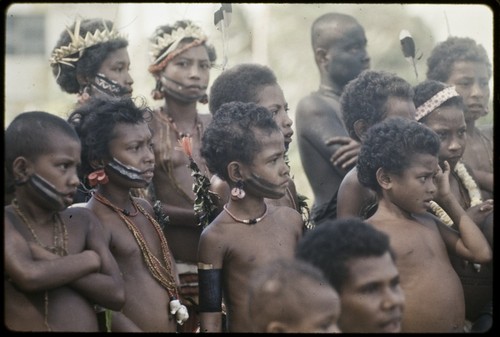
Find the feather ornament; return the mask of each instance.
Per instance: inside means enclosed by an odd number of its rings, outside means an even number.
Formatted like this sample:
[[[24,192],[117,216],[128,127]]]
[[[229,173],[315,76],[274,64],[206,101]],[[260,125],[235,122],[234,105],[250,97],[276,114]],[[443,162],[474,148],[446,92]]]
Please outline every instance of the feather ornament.
[[[214,13],[214,24],[217,30],[221,31],[222,37],[223,53],[223,57],[222,70],[224,70],[228,62],[227,51],[228,47],[227,46],[227,29],[231,23],[232,15],[232,5],[229,3],[221,3],[221,7]]]
[[[403,54],[403,55],[408,62],[413,66],[414,70],[417,79],[418,81],[418,74],[416,66],[416,51],[415,42],[408,30],[401,30],[399,37]]]

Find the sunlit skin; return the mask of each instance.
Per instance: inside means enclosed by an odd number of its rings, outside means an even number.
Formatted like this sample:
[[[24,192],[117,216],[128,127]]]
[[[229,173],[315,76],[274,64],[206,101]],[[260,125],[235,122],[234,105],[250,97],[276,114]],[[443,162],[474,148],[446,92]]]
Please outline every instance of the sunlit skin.
[[[114,51],[110,52],[106,58],[101,65],[98,72],[106,76],[110,80],[116,81],[120,85],[127,91],[127,95],[131,95],[133,90],[132,86],[134,82],[130,74],[130,61],[128,52],[126,48],[121,48]]]
[[[389,251],[378,257],[354,258],[348,263],[349,275],[344,283],[340,292],[340,297],[342,305],[340,318],[338,324],[343,333],[378,333],[401,332],[401,324],[405,306],[405,297],[400,284],[399,273]]]

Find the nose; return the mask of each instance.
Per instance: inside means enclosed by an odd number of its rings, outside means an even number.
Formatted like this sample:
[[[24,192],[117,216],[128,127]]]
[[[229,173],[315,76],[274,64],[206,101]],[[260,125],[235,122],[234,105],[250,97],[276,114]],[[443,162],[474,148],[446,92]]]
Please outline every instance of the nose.
[[[456,152],[462,149],[463,143],[458,137],[454,136],[451,140],[449,144],[448,149],[451,152]]]
[[[193,64],[190,68],[190,78],[200,78],[200,70],[198,65],[197,64]]]
[[[77,174],[76,168],[75,170],[71,175],[69,182],[70,185],[76,187],[80,185],[80,180]]]
[[[128,70],[126,76],[125,82],[126,80],[127,85],[132,86],[132,85],[134,82],[134,81]]]
[[[396,287],[391,287],[386,290],[382,304],[382,305],[384,309],[391,309],[395,307],[401,307],[404,305],[405,299],[403,292],[400,286]]]

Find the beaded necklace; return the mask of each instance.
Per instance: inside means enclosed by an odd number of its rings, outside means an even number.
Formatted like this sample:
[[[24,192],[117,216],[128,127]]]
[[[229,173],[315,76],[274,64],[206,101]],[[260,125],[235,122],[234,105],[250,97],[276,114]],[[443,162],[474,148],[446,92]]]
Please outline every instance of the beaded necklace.
[[[155,114],[158,118],[161,125],[159,135],[160,142],[158,151],[159,153],[160,160],[157,160],[159,166],[167,173],[169,178],[178,194],[182,196],[187,201],[192,204],[194,203],[194,199],[186,193],[178,183],[173,174],[174,169],[172,161],[170,157],[174,147],[173,147],[170,136],[171,128],[175,133],[178,141],[185,137],[192,137],[191,133],[197,132],[196,133],[196,139],[201,143],[201,135],[203,132],[203,125],[199,120],[197,114],[194,125],[190,133],[185,133],[179,131],[173,118],[167,113],[163,107],[160,107]]]
[[[62,220],[58,211],[56,214],[56,220],[53,225],[53,246],[48,246],[42,243],[26,216],[21,210],[19,205],[17,199],[12,199],[12,205],[16,213],[19,217],[25,223],[29,230],[36,243],[45,249],[51,252],[60,256],[64,256],[68,255],[67,250],[68,234],[66,226]],[[48,331],[52,331],[48,322],[48,311],[49,303],[48,290],[45,290],[44,295],[44,323]]]
[[[468,192],[470,200],[470,207],[472,207],[482,203],[481,193],[476,183],[470,175],[467,170],[463,163],[459,162],[455,167],[454,171],[459,181],[458,182],[463,184],[463,185]],[[432,212],[442,220],[445,224],[449,226],[453,225],[453,222],[447,213],[435,202],[431,201],[430,203]]]
[[[248,224],[252,225],[257,223],[264,219],[268,212],[268,208],[266,203],[265,205],[265,210],[264,214],[260,217],[251,219],[240,219],[236,217],[228,210],[227,205],[226,203],[223,207],[223,208],[228,214],[234,220],[241,223]]]
[[[165,237],[158,223],[142,206],[138,204],[132,199],[132,202],[135,208],[143,214],[150,222],[153,226],[160,240],[164,265],[161,262],[150,250],[142,233],[132,221],[123,213],[122,209],[112,204],[110,201],[100,194],[94,193],[94,198],[98,201],[114,210],[126,225],[134,237],[142,253],[146,263],[152,275],[168,292],[170,300],[174,300],[178,298],[178,294],[176,285],[172,270],[169,248]]]

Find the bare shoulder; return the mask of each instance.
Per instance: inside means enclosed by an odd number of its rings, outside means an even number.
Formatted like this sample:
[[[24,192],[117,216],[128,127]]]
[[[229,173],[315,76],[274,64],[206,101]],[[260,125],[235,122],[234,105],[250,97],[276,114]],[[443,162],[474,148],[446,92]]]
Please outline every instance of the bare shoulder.
[[[292,208],[286,206],[268,205],[268,216],[272,218],[279,224],[286,226],[293,225],[302,231],[303,223],[302,215],[296,210]]]
[[[136,203],[144,208],[150,215],[154,215],[154,211],[153,207],[149,201],[143,198],[137,197],[133,197],[133,199]]]
[[[86,207],[86,204],[75,204],[71,206],[60,212],[62,219],[67,221],[71,223],[76,223],[81,224],[100,223],[95,213],[90,209]]]
[[[325,109],[325,105],[330,111],[331,107],[324,104],[325,103],[322,98],[312,93],[307,96],[302,98],[299,102],[296,109],[296,117],[305,117],[319,113],[322,113]]]

